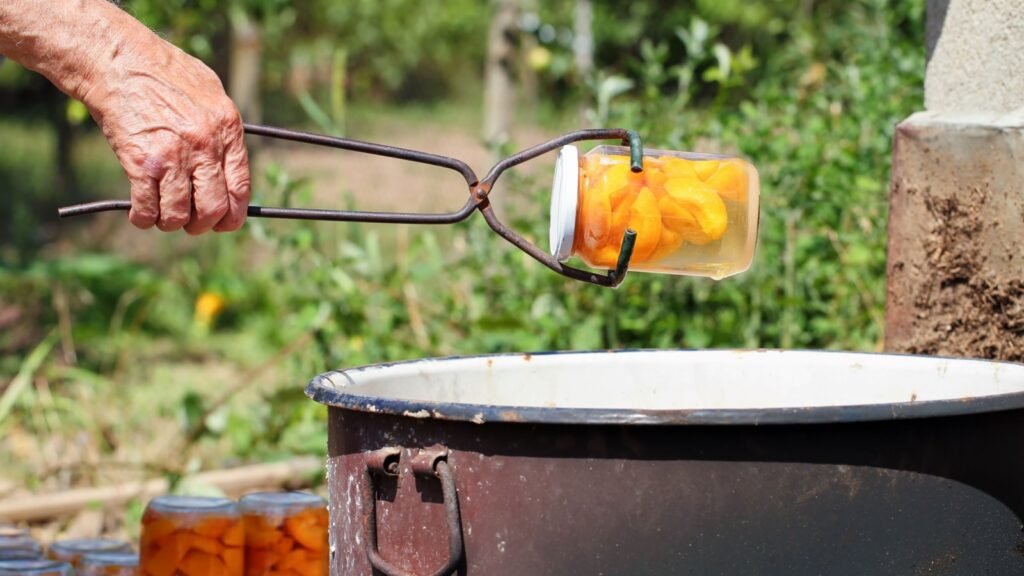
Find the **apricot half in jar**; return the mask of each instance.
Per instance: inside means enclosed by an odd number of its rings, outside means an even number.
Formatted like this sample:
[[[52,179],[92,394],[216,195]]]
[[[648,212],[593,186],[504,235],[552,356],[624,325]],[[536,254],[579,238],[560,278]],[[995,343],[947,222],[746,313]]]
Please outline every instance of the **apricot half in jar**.
[[[728,225],[728,217],[725,204],[712,187],[695,180],[678,178],[666,181],[665,188],[669,200],[691,217],[687,218],[681,214],[675,214],[673,219],[666,221],[666,225],[681,233],[685,241],[700,245],[706,244],[720,239],[724,234]]]

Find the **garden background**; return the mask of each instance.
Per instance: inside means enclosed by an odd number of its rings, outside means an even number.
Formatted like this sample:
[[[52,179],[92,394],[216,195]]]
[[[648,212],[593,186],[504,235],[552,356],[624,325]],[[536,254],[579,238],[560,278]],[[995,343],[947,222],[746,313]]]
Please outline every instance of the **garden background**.
[[[494,235],[479,218],[447,228],[250,220],[240,233],[199,237],[138,231],[115,213],[58,222],[55,207],[91,199],[128,197],[128,186],[116,160],[84,108],[10,60],[0,69],[0,499],[161,476],[185,492],[212,489],[192,480],[199,471],[326,453],[326,412],[301,392],[308,379],[325,370],[393,360],[490,352],[622,348],[764,347],[881,350],[883,334],[887,197],[894,124],[922,106],[925,59],[923,1],[841,0],[533,1],[413,0],[125,0],[125,8],[172,41],[219,71],[248,120],[406,146],[463,158],[481,174],[496,157],[582,126],[637,128],[651,147],[744,154],[758,166],[762,181],[761,240],[751,271],[726,281],[634,274],[616,291],[575,283],[552,273]],[[455,173],[350,153],[253,140],[254,204],[447,211],[464,203],[466,188]],[[505,176],[493,193],[501,213],[522,233],[546,247],[552,155]],[[61,535],[98,524],[104,532],[133,531],[144,501],[124,507],[94,508],[40,528]],[[490,31],[505,25],[510,105],[484,104]]]

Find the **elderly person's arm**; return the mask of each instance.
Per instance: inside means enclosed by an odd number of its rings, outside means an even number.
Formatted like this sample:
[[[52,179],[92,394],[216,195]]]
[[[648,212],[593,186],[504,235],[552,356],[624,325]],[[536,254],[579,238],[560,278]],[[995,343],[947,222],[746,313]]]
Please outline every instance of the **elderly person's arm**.
[[[250,177],[240,115],[215,74],[206,65],[163,40],[132,17],[106,0],[0,0],[0,53],[45,76],[61,90],[84,103],[104,133],[127,174],[131,186],[132,208],[128,218],[139,228],[180,229],[196,235],[209,230],[226,231],[238,229],[244,221],[250,193]]]

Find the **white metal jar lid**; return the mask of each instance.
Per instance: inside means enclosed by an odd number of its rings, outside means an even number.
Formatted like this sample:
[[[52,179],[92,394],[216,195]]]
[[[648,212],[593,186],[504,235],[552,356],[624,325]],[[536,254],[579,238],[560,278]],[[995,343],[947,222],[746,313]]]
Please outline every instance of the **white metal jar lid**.
[[[572,254],[573,240],[575,234],[579,179],[579,150],[574,146],[568,145],[562,147],[556,160],[552,188],[550,220],[550,250],[555,259],[561,262],[569,259]]]

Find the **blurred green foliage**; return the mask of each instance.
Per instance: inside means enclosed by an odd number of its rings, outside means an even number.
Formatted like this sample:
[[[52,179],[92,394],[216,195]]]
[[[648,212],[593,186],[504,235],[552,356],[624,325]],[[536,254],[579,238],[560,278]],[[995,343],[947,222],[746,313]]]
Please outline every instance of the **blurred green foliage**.
[[[484,40],[488,15],[487,4],[474,0],[347,0],[343,2],[332,0],[127,0],[126,8],[148,25],[165,32],[169,38],[202,58],[215,61],[229,40],[232,18],[258,21],[264,49],[264,66],[270,91],[282,84],[291,68],[315,66],[339,47],[347,52],[350,71],[348,88],[355,97],[371,97],[395,100],[434,100],[468,88],[464,79],[473,77],[479,68],[485,51]]]
[[[760,169],[762,184],[760,243],[754,268],[726,282],[633,273],[618,291],[588,286],[558,277],[499,239],[478,219],[447,229],[250,221],[244,233],[207,239],[184,257],[171,249],[156,261],[132,262],[116,254],[63,253],[0,269],[0,302],[26,311],[19,330],[0,334],[0,374],[15,374],[29,350],[59,324],[58,300],[69,302],[79,354],[74,369],[44,367],[56,387],[113,387],[133,379],[160,378],[155,366],[169,357],[227,362],[241,372],[238,381],[174,391],[153,409],[179,414],[183,431],[199,429],[197,440],[242,458],[324,451],[324,410],[300,396],[301,383],[327,369],[408,358],[484,352],[649,347],[769,347],[871,350],[880,348],[885,290],[886,202],[892,132],[896,123],[921,106],[924,64],[923,2],[810,0],[658,2],[596,2],[597,73],[565,83],[572,70],[552,64],[544,70],[550,90],[573,90],[562,114],[573,116],[575,100],[587,102],[593,123],[638,128],[649,145],[678,149],[740,152]],[[382,93],[398,102],[429,82],[440,96],[453,97],[464,86],[478,86],[487,10],[472,0],[441,3],[401,1],[309,2],[264,2],[256,17],[275,20],[308,47],[333,35],[346,46],[353,92],[366,99]],[[136,13],[176,30],[181,38],[216,36],[207,27],[218,3],[189,0],[159,2],[134,0]],[[547,236],[547,183],[509,173],[495,192],[529,198],[509,219],[521,233],[543,245]],[[533,31],[554,62],[571,60],[571,3],[545,3]],[[257,201],[270,205],[308,202],[309,184],[273,168],[257,180]],[[0,155],[0,175],[18,172],[29,182],[43,177],[37,154],[27,147],[19,155]],[[218,394],[270,370],[274,382],[246,402],[218,404]],[[193,322],[195,301],[205,292],[223,296],[227,310],[205,331]],[[276,55],[280,75],[298,56]],[[16,405],[14,415],[32,412],[24,399]],[[189,42],[198,54],[204,50],[202,41]],[[21,425],[37,430],[28,416]]]

